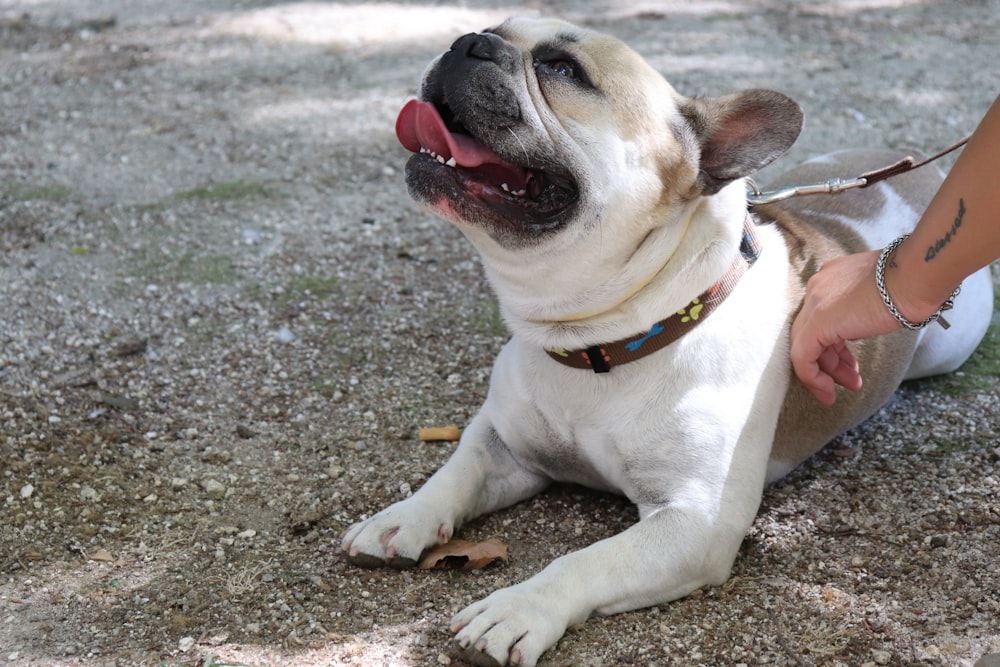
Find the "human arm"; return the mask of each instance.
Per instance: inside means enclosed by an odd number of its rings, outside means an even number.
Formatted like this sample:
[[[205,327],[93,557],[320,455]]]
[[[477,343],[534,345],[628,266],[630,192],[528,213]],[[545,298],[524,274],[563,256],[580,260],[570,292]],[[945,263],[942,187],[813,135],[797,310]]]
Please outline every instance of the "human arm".
[[[937,311],[964,278],[1000,257],[1000,116],[1000,100],[998,96],[908,239],[903,242],[888,260],[884,274],[886,290],[903,317],[912,322],[920,322]],[[901,327],[886,307],[875,285],[875,267],[879,250],[841,257],[826,263],[809,281],[802,308],[791,329],[791,357],[795,373],[803,384],[825,405],[833,405],[836,384],[855,391],[862,387],[860,368],[845,342],[896,331]]]

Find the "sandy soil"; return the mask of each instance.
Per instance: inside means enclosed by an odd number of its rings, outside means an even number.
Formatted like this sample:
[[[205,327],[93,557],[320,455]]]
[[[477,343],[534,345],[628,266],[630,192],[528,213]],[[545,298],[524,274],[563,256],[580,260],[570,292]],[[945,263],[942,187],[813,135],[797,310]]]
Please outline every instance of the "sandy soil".
[[[339,559],[336,546],[344,527],[418,487],[449,454],[452,444],[417,442],[417,426],[465,422],[481,403],[493,356],[506,336],[474,253],[455,230],[417,210],[405,194],[401,173],[406,156],[392,135],[393,119],[427,62],[461,33],[486,27],[513,13],[553,13],[625,38],[686,94],[713,95],[750,87],[771,87],[797,98],[807,111],[806,131],[781,168],[801,158],[850,145],[933,151],[971,131],[999,90],[1000,2],[727,0],[617,3],[582,0],[504,7],[472,0],[457,7],[434,3],[93,0],[0,0],[0,665],[462,665],[445,631],[450,613],[488,592],[531,575],[556,556],[618,531],[636,520],[631,506],[617,498],[566,486],[462,529],[466,539],[498,538],[510,545],[511,563],[470,574],[357,570]],[[727,584],[657,608],[591,621],[571,629],[544,665],[967,665],[1000,648],[1000,428],[998,327],[961,374],[905,386],[887,408],[770,490]]]

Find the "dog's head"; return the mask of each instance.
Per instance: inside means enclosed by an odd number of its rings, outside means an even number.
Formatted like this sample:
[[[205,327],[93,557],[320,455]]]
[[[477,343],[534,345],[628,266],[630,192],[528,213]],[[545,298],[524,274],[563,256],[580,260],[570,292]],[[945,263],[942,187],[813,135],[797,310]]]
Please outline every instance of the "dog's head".
[[[543,256],[551,280],[553,262],[587,263],[587,271],[602,273],[593,262],[604,264],[612,276],[654,237],[661,259],[684,234],[680,220],[695,200],[716,194],[728,184],[759,169],[787,150],[799,133],[802,117],[798,104],[771,91],[752,91],[715,99],[691,99],[681,96],[633,50],[614,38],[552,19],[515,18],[484,32],[461,37],[426,69],[418,99],[407,103],[397,119],[397,136],[413,154],[405,169],[410,194],[462,228],[492,265],[515,262],[523,272],[531,255]],[[599,257],[588,250],[599,244]]]

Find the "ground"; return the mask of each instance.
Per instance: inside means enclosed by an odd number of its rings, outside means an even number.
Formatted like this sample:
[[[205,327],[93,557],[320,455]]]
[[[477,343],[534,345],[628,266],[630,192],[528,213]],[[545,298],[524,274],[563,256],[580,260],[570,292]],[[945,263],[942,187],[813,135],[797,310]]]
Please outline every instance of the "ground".
[[[438,3],[92,0],[0,0],[0,667],[83,665],[462,665],[445,628],[453,611],[499,587],[528,577],[556,556],[621,530],[636,519],[625,500],[564,486],[463,528],[466,539],[499,538],[510,547],[511,562],[474,573],[371,571],[351,567],[338,556],[338,537],[349,524],[416,489],[447,458],[454,444],[418,442],[417,427],[467,422],[484,396],[491,360],[507,336],[475,254],[455,229],[417,209],[406,196],[393,120],[427,62],[460,35],[519,12],[562,16],[623,37],[687,95],[714,95],[751,87],[777,88],[801,102],[808,118],[801,140],[775,169],[822,152],[855,145],[932,152],[971,131],[997,93],[1000,2],[920,0],[633,2],[574,0],[503,7],[471,0],[458,7]],[[1000,336],[996,320],[982,351],[957,375],[905,385],[885,409],[769,490],[728,583],[670,604],[581,624],[544,657],[543,665],[967,665],[1000,648],[1000,449]]]

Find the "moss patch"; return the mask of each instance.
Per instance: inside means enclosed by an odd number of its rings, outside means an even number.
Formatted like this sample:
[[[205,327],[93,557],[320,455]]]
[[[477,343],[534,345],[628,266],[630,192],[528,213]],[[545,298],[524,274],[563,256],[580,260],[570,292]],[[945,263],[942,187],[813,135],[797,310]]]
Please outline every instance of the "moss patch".
[[[1000,292],[995,299],[992,323],[978,347],[969,358],[956,372],[931,378],[921,381],[927,386],[950,396],[961,396],[993,389],[1000,385]]]
[[[471,303],[467,303],[463,307],[469,314],[466,321],[473,331],[477,334],[501,338],[508,338],[510,334],[501,315],[499,304],[494,296]]]
[[[176,257],[165,255],[141,265],[131,272],[134,276],[153,282],[166,283],[188,282],[196,284],[230,284],[236,281],[238,275],[234,267],[232,258],[227,255],[197,255],[190,253],[185,253]]]
[[[35,201],[65,201],[71,198],[75,193],[74,189],[62,184],[51,184],[37,185],[15,182],[3,184],[0,193],[14,201],[20,202]]]
[[[285,296],[288,301],[299,301],[311,297],[321,301],[331,296],[341,293],[337,279],[331,276],[316,274],[306,274],[295,277],[285,291]]]
[[[213,184],[177,193],[168,198],[172,202],[185,201],[224,202],[267,197],[271,194],[263,183],[238,180]]]

